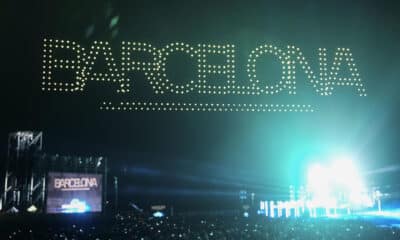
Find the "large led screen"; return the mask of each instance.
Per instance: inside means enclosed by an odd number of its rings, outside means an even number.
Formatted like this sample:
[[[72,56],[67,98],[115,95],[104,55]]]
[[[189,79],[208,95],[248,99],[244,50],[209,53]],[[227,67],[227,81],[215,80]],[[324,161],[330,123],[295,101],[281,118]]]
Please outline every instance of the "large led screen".
[[[75,173],[64,173],[50,172],[48,176],[47,199],[46,209],[47,213],[72,213],[95,212],[102,212],[102,175],[97,174]]]

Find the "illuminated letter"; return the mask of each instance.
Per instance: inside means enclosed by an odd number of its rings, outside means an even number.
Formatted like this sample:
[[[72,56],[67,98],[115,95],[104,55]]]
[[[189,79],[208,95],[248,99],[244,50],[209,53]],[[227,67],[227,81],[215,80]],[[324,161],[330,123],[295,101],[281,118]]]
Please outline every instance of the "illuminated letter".
[[[366,91],[363,85],[360,75],[353,58],[352,54],[348,48],[337,48],[337,49],[334,55],[334,58],[330,73],[328,77],[325,81],[329,87],[325,90],[327,95],[331,95],[333,90],[334,86],[352,86],[356,87],[359,96],[366,96]],[[349,76],[344,76],[341,74],[339,74],[341,69],[345,68],[347,66]],[[323,49],[322,54],[326,55],[326,49]]]
[[[138,42],[126,42],[122,41],[122,55],[121,68],[123,72],[132,71],[142,71],[152,87],[155,93],[163,93],[160,91],[161,87],[158,85],[158,81],[159,77],[157,74],[159,67],[159,54],[156,48],[153,47],[149,44]],[[148,62],[139,61],[135,61],[131,60],[132,52],[144,52],[152,54],[152,61]],[[130,79],[125,79],[128,83],[123,85],[124,89],[120,92],[130,92],[130,84],[129,86]]]
[[[163,48],[159,50],[159,54],[161,58],[160,61],[160,67],[158,73],[159,79],[160,81],[156,83],[159,87],[161,94],[167,91],[172,93],[183,94],[188,93],[194,90],[196,83],[192,78],[188,83],[181,85],[174,83],[167,78],[166,71],[166,61],[171,52],[179,51],[183,52],[187,54],[192,58],[198,58],[198,54],[196,50],[188,44],[180,43],[172,43],[167,45]]]
[[[251,94],[258,94],[262,93],[269,94],[275,94],[285,89],[288,89],[289,94],[295,94],[295,85],[294,72],[292,68],[290,59],[285,52],[275,46],[269,45],[263,45],[251,51],[248,59],[247,70],[250,82],[251,82]],[[272,54],[278,58],[282,65],[282,78],[277,84],[273,85],[266,85],[265,88],[259,86],[260,80],[256,74],[256,63],[258,58],[265,54]]]
[[[85,66],[82,72],[82,79],[86,82],[88,80],[118,83],[121,89],[117,89],[117,92],[125,92],[124,86],[125,87],[129,88],[129,83],[124,83],[125,79],[124,78],[124,73],[120,74],[120,72],[116,65],[115,61],[112,54],[111,48],[108,42],[94,41],[93,45],[91,46],[87,57],[85,60]],[[101,53],[105,63],[106,72],[101,73],[93,72],[93,67],[95,64],[96,60],[100,53]],[[82,88],[86,85],[83,82]]]
[[[60,179],[56,178],[55,177],[54,184],[55,189],[56,188],[60,188]]]
[[[82,91],[84,84],[84,79],[81,78],[81,64],[85,56],[84,49],[74,42],[67,40],[62,40],[44,39],[43,47],[44,47],[43,51],[42,90],[45,91]],[[76,79],[70,80],[63,79],[62,81],[54,81],[52,77],[53,71],[59,69],[65,69],[74,72],[75,78]],[[65,49],[68,52],[73,52],[76,57],[72,59],[54,58],[55,50]]]
[[[235,86],[235,46],[230,44],[224,45],[213,45],[199,44],[198,46],[200,57],[198,60],[198,92],[205,94],[229,94],[234,92]],[[213,64],[209,64],[207,60],[207,55],[211,54],[222,54],[226,56],[226,60],[225,64],[217,65]],[[224,83],[225,84],[211,84],[207,79],[207,77],[212,74],[226,75],[226,80],[219,80],[215,82]]]

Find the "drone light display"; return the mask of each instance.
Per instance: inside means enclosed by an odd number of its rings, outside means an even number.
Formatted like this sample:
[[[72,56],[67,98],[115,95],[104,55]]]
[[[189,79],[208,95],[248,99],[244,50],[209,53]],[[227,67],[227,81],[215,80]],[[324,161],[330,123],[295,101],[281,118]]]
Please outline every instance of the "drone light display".
[[[68,92],[84,91],[88,81],[94,81],[109,82],[117,86],[116,93],[126,96],[126,101],[115,102],[103,101],[100,105],[100,110],[145,111],[222,111],[273,112],[313,112],[314,108],[309,104],[274,104],[260,103],[254,104],[244,103],[188,102],[177,101],[173,98],[169,101],[130,101],[129,95],[135,95],[134,80],[128,75],[133,72],[142,72],[145,77],[155,96],[170,95],[197,95],[242,96],[250,96],[273,95],[284,93],[295,96],[297,92],[296,81],[296,76],[301,70],[317,94],[321,96],[332,96],[335,86],[343,86],[352,87],[358,96],[367,96],[366,90],[350,48],[338,48],[334,50],[328,64],[327,48],[318,48],[318,55],[319,73],[312,68],[300,48],[291,45],[283,48],[268,44],[261,45],[252,50],[247,58],[247,63],[244,67],[248,78],[246,85],[237,83],[235,55],[236,46],[232,44],[199,44],[193,45],[181,42],[170,43],[162,47],[155,47],[148,43],[125,41],[121,42],[121,57],[118,66],[109,42],[105,41],[94,41],[90,47],[86,49],[74,41],[54,39],[44,39],[43,45],[42,91]],[[185,54],[196,62],[196,76],[185,83],[178,83],[167,75],[167,62],[173,52],[179,52]],[[276,58],[281,66],[281,77],[273,84],[267,84],[257,73],[257,61],[267,55]],[[54,71],[72,71],[75,79],[53,79]],[[71,51],[73,56],[68,59],[57,58],[55,52],[63,50]],[[102,72],[96,72],[93,67],[100,58],[105,62],[105,67]],[[223,56],[224,60],[217,64],[209,62],[209,58],[215,55]],[[143,60],[134,58],[137,53],[145,53],[151,56],[150,59]],[[216,86],[209,78],[216,76],[221,78]],[[346,74],[341,73],[345,68]]]

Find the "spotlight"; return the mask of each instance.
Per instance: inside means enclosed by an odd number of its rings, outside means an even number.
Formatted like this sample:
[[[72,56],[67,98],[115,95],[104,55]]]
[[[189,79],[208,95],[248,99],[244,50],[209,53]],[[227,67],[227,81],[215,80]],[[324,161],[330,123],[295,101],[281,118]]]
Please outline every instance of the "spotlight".
[[[34,205],[30,206],[28,209],[27,207],[27,212],[32,213],[38,212],[36,211],[38,210],[37,207]]]
[[[312,205],[316,207],[325,207],[327,208],[338,207],[338,205],[356,208],[363,207],[371,207],[373,204],[372,198],[366,192],[364,183],[356,166],[349,158],[337,158],[328,165],[323,166],[318,163],[310,166],[307,177],[307,185],[309,193],[311,196]]]

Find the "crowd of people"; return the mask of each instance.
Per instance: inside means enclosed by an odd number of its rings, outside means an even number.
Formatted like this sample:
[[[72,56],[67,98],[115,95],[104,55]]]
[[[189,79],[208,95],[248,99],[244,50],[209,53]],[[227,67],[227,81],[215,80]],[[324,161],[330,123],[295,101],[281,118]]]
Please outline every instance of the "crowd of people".
[[[0,239],[12,240],[16,239],[39,240],[45,239],[54,240],[106,240],[110,239],[121,240],[144,240],[157,239],[164,240],[168,239],[207,240],[249,239],[256,240],[266,239],[277,240],[285,239],[290,240],[328,240],[351,239],[396,240],[400,239],[400,229],[387,227],[383,228],[362,220],[324,219],[270,219],[258,217],[201,217],[197,216],[185,217],[169,217],[159,218],[139,216],[132,214],[117,214],[110,217],[98,216],[94,218],[87,219],[76,217],[63,221],[56,222],[36,220],[33,217],[31,222],[21,225],[17,221],[1,222],[0,232]]]

